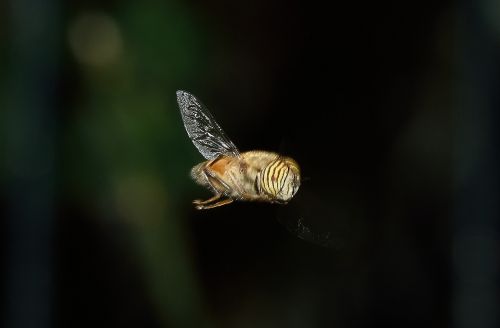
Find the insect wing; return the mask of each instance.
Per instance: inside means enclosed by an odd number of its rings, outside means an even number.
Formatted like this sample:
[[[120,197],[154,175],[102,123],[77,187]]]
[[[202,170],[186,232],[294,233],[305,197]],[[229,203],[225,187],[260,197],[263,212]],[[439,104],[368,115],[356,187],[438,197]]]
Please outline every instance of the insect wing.
[[[227,155],[236,157],[240,155],[239,151],[233,143],[227,136],[215,120],[207,108],[194,96],[184,91],[177,91],[177,99],[185,128],[189,136],[193,143],[202,155],[207,159],[213,159],[221,155]]]
[[[303,188],[286,206],[277,207],[277,220],[291,233],[301,239],[324,247],[337,249],[342,246],[342,231],[344,230],[336,221],[331,219],[335,215],[331,210],[325,209],[324,204],[329,202],[320,201],[320,196]]]

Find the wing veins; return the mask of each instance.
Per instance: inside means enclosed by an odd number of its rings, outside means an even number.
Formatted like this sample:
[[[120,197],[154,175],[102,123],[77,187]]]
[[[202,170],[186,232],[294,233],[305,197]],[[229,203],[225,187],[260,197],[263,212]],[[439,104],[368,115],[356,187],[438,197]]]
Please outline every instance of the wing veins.
[[[177,91],[177,99],[184,125],[189,136],[195,146],[206,159],[214,159],[220,155],[239,156],[240,154],[237,148],[218,124],[207,108],[194,96],[184,91]]]

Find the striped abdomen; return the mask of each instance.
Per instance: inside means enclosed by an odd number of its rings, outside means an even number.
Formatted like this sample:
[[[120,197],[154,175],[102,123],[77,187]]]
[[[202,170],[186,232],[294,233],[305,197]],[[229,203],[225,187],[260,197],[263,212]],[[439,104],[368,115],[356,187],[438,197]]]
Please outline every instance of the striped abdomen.
[[[300,185],[300,171],[298,165],[293,159],[286,157],[279,157],[270,163],[256,176],[256,189],[259,194],[265,194],[272,199],[285,202],[289,201],[296,193]]]

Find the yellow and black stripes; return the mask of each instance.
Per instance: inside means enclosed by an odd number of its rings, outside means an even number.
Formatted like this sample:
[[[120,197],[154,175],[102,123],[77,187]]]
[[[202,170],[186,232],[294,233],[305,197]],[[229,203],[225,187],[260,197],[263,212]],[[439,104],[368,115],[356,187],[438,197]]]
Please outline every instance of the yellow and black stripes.
[[[284,162],[281,158],[277,158],[277,159],[268,164],[260,173],[256,182],[256,186],[260,194],[263,190],[263,192],[271,196],[276,196],[280,191],[283,187],[286,179],[290,171],[290,169],[286,162]]]

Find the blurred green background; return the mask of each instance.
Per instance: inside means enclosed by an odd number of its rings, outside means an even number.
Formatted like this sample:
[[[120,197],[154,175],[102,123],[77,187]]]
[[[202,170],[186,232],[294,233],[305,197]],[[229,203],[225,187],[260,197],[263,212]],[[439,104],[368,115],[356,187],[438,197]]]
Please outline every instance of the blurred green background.
[[[11,0],[0,3],[0,170],[2,327],[477,327],[498,327],[499,206],[498,141],[500,6],[493,1],[338,2],[330,5],[319,1],[56,1]],[[283,152],[300,162],[305,180],[295,200],[286,207],[241,202],[203,213],[193,209],[190,201],[210,195],[189,179],[190,168],[202,160],[184,130],[174,94],[178,88],[193,93],[205,103],[240,150],[262,149]],[[292,233],[299,222],[321,235],[328,234],[330,249],[302,240]]]

